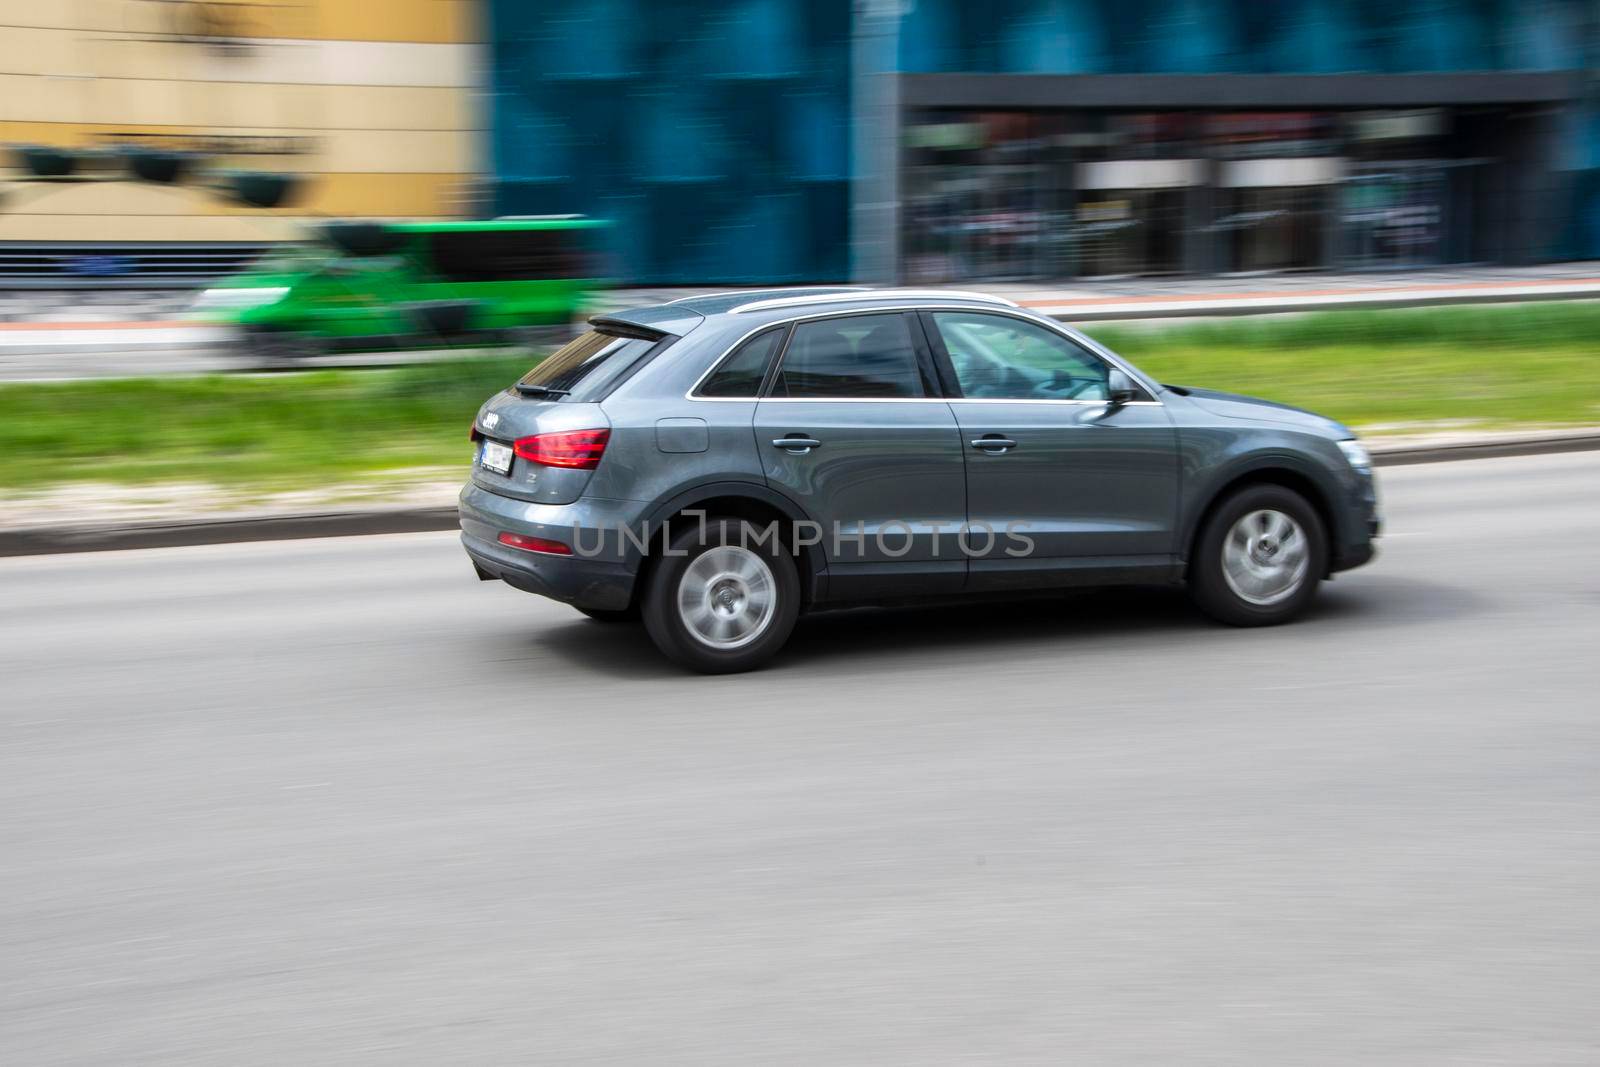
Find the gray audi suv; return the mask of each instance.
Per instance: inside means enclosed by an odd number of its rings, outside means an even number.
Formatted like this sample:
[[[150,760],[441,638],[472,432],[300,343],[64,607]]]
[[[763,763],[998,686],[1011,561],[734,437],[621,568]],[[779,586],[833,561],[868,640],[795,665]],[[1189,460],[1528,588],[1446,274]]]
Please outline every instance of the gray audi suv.
[[[1208,616],[1245,627],[1283,622],[1303,612],[1322,579],[1370,560],[1380,523],[1370,459],[1349,430],[1332,420],[1273,402],[1157,382],[1083,334],[997,297],[939,290],[814,288],[703,296],[596,317],[587,330],[482,406],[473,425],[476,458],[459,506],[462,540],[479,576],[564,602],[598,621],[641,619],[662,652],[705,673],[747,670],[780,650],[803,611],[942,598],[1010,596],[1099,585],[1183,584]]]

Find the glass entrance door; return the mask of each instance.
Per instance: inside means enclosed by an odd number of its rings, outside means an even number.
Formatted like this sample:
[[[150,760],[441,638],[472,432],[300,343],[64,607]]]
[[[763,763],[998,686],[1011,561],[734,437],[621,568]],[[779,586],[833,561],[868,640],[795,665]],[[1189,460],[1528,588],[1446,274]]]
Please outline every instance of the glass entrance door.
[[[1317,269],[1325,266],[1326,186],[1314,185],[1293,187],[1252,187],[1223,189],[1221,198],[1225,212],[1214,227],[1224,239],[1225,257],[1223,268],[1227,272],[1244,273]]]
[[[1080,189],[1073,219],[1078,273],[1086,277],[1106,277],[1178,273],[1182,268],[1182,245],[1186,188]]]

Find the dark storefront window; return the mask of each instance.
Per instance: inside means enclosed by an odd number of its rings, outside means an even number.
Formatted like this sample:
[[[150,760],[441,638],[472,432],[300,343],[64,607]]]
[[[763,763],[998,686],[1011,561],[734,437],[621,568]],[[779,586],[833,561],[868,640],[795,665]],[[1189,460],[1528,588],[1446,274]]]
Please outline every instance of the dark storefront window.
[[[905,128],[903,246],[906,279],[915,282],[1010,281],[1197,273],[1400,267],[1467,261],[1484,245],[1474,231],[1496,208],[1483,198],[1490,158],[1485,138],[1454,132],[1449,108],[1366,111],[1115,112],[919,112]],[[1491,131],[1496,116],[1479,116],[1477,126]]]
[[[1329,266],[1328,227],[1341,173],[1335,115],[1319,112],[1244,112],[1206,115],[1204,122],[1206,154],[1216,160],[1215,179],[1219,212],[1211,227],[1217,238],[1218,270],[1237,272],[1300,270]]]
[[[913,280],[940,281],[968,278],[1003,280],[1059,276],[1063,272],[1060,185],[1060,130],[1066,118],[1019,112],[949,112],[925,116],[907,128],[905,142],[904,222],[906,275]]]
[[[1085,115],[1070,139],[1075,161],[1072,174],[1074,210],[1070,219],[1076,274],[1083,276],[1173,274],[1184,269],[1184,254],[1195,191],[1204,184],[1204,166],[1193,156],[1192,117],[1184,112]]]
[[[1400,267],[1434,264],[1445,259],[1444,226],[1453,186],[1469,186],[1477,165],[1473,160],[1446,160],[1447,113],[1443,108],[1410,111],[1364,112],[1347,115],[1345,137],[1349,159],[1340,207],[1341,258],[1351,266]],[[1470,219],[1457,219],[1465,243]]]

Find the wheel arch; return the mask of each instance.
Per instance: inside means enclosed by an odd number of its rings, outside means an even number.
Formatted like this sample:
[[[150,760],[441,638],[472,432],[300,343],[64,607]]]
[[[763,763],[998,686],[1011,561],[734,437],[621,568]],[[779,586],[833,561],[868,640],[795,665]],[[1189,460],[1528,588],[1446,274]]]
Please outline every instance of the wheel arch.
[[[814,522],[810,515],[792,499],[764,484],[736,481],[715,481],[681,491],[653,506],[646,521],[645,551],[639,559],[635,590],[642,586],[646,569],[660,558],[671,529],[683,529],[682,522],[698,522],[702,513],[707,518],[719,516],[744,519],[756,524]],[[801,545],[796,554],[796,564],[799,571],[803,606],[821,598],[827,574],[826,557],[818,545]]]
[[[1184,574],[1187,578],[1195,557],[1198,541],[1212,516],[1226,499],[1240,489],[1253,485],[1275,485],[1292,491],[1303,497],[1318,516],[1328,548],[1324,578],[1330,574],[1338,530],[1331,492],[1306,465],[1283,455],[1260,456],[1223,474],[1203,497],[1204,505],[1196,509],[1184,532]]]

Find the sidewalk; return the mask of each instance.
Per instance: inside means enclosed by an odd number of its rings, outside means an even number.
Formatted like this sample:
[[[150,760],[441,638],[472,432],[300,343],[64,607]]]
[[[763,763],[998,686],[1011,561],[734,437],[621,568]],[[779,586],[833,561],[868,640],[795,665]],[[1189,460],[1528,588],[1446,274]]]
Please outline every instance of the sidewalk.
[[[1369,309],[1600,298],[1600,268],[1591,274],[1549,277],[1420,279],[1415,275],[1383,285],[1370,278],[1335,279],[1305,276],[1300,285],[1287,285],[1275,278],[1272,287],[1125,293],[1116,295],[1068,291],[1003,293],[1023,305],[1063,321],[1078,322],[1179,317],[1279,313],[1365,308]]]

